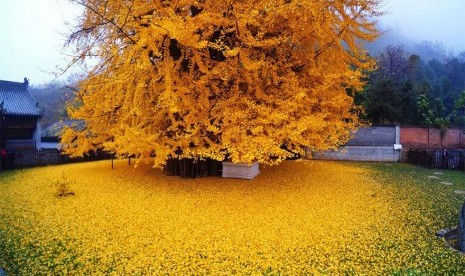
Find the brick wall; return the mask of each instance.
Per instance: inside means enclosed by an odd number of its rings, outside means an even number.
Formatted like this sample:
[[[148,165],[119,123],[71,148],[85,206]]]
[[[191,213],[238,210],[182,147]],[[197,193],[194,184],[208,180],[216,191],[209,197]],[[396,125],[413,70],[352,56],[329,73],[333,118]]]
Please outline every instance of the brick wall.
[[[313,158],[317,159],[348,160],[383,161],[396,161],[400,159],[402,161],[407,161],[408,151],[412,149],[417,150],[452,149],[465,149],[465,138],[464,129],[452,128],[448,130],[442,138],[439,129],[435,128],[402,126],[397,132],[395,126],[371,126],[373,127],[360,128],[346,145],[337,151],[330,151],[314,153]],[[402,150],[399,157],[399,152],[394,149],[394,145],[399,141],[402,146]],[[398,140],[400,131],[400,141]]]
[[[448,129],[444,136],[442,137],[439,129],[435,128],[419,127],[400,127],[400,142],[403,148],[402,153],[401,160],[406,160],[408,151],[412,149],[417,150],[449,149],[454,149],[465,148],[465,135],[463,129],[454,128]]]
[[[415,149],[448,149],[465,148],[465,136],[462,129],[448,129],[444,137],[441,137],[440,130],[436,128],[412,127],[400,127],[400,142],[404,148]]]

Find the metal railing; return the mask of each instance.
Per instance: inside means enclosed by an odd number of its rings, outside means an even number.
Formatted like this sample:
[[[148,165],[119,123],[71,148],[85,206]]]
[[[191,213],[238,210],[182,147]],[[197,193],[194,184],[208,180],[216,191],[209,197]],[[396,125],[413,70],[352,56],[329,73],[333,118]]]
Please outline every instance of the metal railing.
[[[8,151],[6,155],[0,158],[0,170],[7,170],[31,167],[61,164],[81,162],[101,160],[106,159],[110,159],[112,155],[107,153],[103,152],[92,153],[83,157],[70,158],[69,156],[65,155],[59,150],[54,149],[40,150],[30,149],[32,150],[28,150]]]

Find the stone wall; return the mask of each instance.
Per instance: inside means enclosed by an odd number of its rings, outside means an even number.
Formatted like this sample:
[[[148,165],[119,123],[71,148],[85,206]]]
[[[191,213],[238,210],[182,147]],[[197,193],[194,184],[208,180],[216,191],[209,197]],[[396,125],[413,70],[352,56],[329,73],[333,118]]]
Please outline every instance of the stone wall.
[[[389,146],[344,146],[337,150],[328,151],[315,153],[313,155],[313,159],[326,160],[335,160],[358,161],[382,161],[395,162],[399,161],[400,157],[400,151],[394,149],[393,145]]]
[[[400,158],[400,150],[399,146],[400,140],[400,130],[398,126],[374,126],[370,127],[361,128],[356,132],[355,132],[352,139],[344,146],[337,150],[313,153],[312,159],[335,160],[360,161],[388,161],[397,162]]]
[[[359,128],[354,134],[353,138],[349,140],[346,146],[391,146],[396,143],[396,130],[395,126],[373,126],[371,127],[367,127]]]

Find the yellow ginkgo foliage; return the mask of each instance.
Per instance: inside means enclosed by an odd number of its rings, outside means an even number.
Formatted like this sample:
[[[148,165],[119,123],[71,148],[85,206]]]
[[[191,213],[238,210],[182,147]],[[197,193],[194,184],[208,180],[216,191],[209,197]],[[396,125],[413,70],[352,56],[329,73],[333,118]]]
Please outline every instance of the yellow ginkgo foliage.
[[[151,158],[157,167],[162,166],[168,157],[230,159],[234,162],[249,162],[276,163],[288,157],[310,151],[335,148],[348,139],[351,131],[359,124],[352,96],[353,91],[361,89],[361,76],[374,65],[361,45],[376,38],[377,33],[373,19],[378,15],[379,0],[250,0],[246,1],[232,0],[70,0],[83,6],[84,10],[76,30],[68,41],[75,46],[80,62],[90,58],[96,64],[80,84],[76,104],[69,108],[72,118],[86,120],[86,128],[77,130],[68,129],[61,138],[69,154],[81,155],[91,150],[103,149],[121,156],[130,154],[145,159]]]

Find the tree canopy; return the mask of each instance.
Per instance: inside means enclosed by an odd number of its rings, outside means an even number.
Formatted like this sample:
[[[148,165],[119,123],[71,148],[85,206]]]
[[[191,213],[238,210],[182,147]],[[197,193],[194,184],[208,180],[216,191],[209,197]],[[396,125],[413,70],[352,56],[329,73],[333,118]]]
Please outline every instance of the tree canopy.
[[[68,110],[72,118],[86,120],[86,128],[80,132],[69,128],[61,138],[71,155],[81,155],[92,150],[103,149],[121,156],[134,155],[143,159],[150,157],[156,167],[162,166],[169,157],[229,159],[235,162],[251,162],[255,160],[270,164],[309,150],[324,150],[337,147],[346,141],[359,123],[353,100],[353,92],[362,89],[362,75],[374,65],[362,46],[362,41],[373,41],[378,35],[373,20],[378,14],[379,0],[324,0],[320,1],[262,0],[239,1],[235,0],[152,0],[70,0],[86,8],[75,31],[70,35],[69,41],[76,49],[78,63],[91,59],[95,65],[80,84],[77,100]]]

